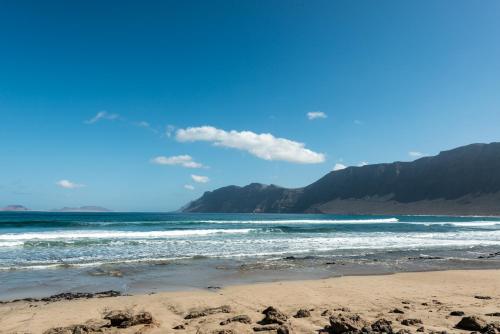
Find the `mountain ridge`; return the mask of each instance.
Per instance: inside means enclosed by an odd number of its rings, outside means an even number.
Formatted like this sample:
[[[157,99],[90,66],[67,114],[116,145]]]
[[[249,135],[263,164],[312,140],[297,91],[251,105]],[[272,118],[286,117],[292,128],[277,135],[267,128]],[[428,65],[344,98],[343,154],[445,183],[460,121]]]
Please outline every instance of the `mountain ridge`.
[[[352,167],[330,172],[314,182],[304,187],[292,189],[271,185],[253,183],[243,187],[227,186],[208,192],[183,208],[183,212],[223,212],[242,213],[257,212],[280,213],[324,213],[347,214],[445,214],[468,215],[500,215],[500,142],[486,144],[478,143],[443,151],[435,156],[423,157],[410,162],[394,162]]]

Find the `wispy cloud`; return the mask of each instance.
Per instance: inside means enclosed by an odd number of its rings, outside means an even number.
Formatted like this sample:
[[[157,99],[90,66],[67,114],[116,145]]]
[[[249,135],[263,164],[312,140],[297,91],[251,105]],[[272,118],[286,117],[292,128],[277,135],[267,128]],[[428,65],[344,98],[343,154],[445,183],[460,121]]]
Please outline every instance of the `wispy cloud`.
[[[157,134],[160,132],[152,126],[149,122],[143,121],[139,121],[141,122],[137,122],[131,123],[136,126],[150,131],[156,134]]]
[[[198,183],[208,183],[210,181],[209,177],[205,176],[197,175],[192,174],[191,176],[192,180]]]
[[[423,153],[418,151],[410,151],[409,150],[408,155],[413,158],[417,158],[425,156],[426,154]]]
[[[195,189],[195,187],[193,185],[187,184],[183,186],[185,187],[184,188],[188,190],[192,190],[191,191]]]
[[[101,120],[114,120],[119,119],[119,115],[114,113],[109,113],[106,111],[99,111],[95,116],[90,119],[85,121],[86,124],[93,124]]]
[[[171,137],[175,130],[175,126],[168,124],[165,128],[165,136],[169,138]]]
[[[305,144],[282,138],[277,138],[268,133],[259,134],[249,131],[226,131],[210,126],[203,126],[201,127],[192,127],[185,129],[179,129],[176,133],[176,139],[181,142],[187,142],[204,141],[211,142],[216,146],[227,147],[246,151],[259,158],[266,160],[278,160],[296,163],[308,164],[325,162],[325,155],[305,148]]]
[[[56,184],[57,185],[63,188],[68,189],[74,189],[84,187],[85,185],[72,182],[68,180],[64,179],[57,181]]]
[[[337,171],[347,168],[347,166],[341,163],[336,163],[333,168],[333,171]]]
[[[319,111],[315,111],[313,112],[309,112],[306,114],[309,120],[322,119],[328,118],[327,117],[326,113]]]
[[[169,156],[171,157],[160,156],[156,157],[151,160],[152,163],[162,165],[179,165],[188,168],[200,168],[204,166],[201,163],[195,162],[193,158],[189,155],[180,155],[176,156]]]

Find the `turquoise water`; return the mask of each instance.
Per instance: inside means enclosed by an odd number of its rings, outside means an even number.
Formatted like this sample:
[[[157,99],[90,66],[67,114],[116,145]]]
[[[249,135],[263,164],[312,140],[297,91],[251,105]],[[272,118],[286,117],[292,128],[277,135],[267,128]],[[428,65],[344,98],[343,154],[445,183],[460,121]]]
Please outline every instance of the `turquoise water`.
[[[83,289],[94,289],[105,286],[109,288],[130,289],[133,285],[143,287],[154,281],[157,289],[172,286],[196,286],[230,281],[280,279],[284,277],[323,276],[352,273],[389,272],[411,270],[430,270],[450,268],[498,267],[497,257],[487,255],[500,251],[500,218],[480,217],[392,216],[285,215],[261,214],[191,214],[169,213],[88,213],[0,212],[0,280],[7,283],[0,286],[0,296],[13,295],[26,288],[44,285],[48,291]],[[342,266],[334,265],[340,261]]]
[[[111,213],[24,213],[0,213],[0,270],[17,268],[38,269],[64,265],[96,265],[121,262],[170,260],[198,257],[229,258],[256,258],[299,255],[358,254],[377,251],[418,249],[423,250],[470,248],[476,246],[500,246],[500,218],[397,216],[377,217],[369,216],[216,214]]]

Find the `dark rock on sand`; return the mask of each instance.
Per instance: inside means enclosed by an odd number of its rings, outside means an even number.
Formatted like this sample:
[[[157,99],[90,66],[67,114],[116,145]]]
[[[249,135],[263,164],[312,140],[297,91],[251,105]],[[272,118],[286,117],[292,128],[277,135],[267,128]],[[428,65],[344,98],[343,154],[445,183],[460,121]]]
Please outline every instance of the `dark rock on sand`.
[[[221,322],[220,325],[226,325],[232,322],[238,322],[246,324],[251,324],[252,322],[251,318],[247,315],[238,315],[234,317],[233,317]]]
[[[378,319],[371,325],[371,329],[375,332],[386,333],[390,334],[393,333],[392,322],[392,321],[384,319]]]
[[[402,314],[406,313],[402,310],[398,308],[396,308],[392,310],[388,313]]]
[[[422,326],[423,327],[420,327],[415,331],[420,332],[424,332],[425,330],[426,329]]]
[[[153,318],[150,312],[140,312],[134,315],[131,311],[114,310],[116,311],[111,311],[105,314],[103,318],[110,321],[110,327],[126,328],[137,325],[142,324],[153,324]]]
[[[277,329],[277,334],[289,334],[291,333],[290,329],[286,326],[282,326]]]
[[[236,334],[236,332],[230,329],[218,329],[220,330],[215,330],[210,333],[212,334]]]
[[[184,324],[179,324],[181,325],[178,325],[172,328],[175,330],[184,330],[186,328]]]
[[[265,315],[264,319],[263,319],[257,323],[262,325],[273,324],[279,324],[281,325],[287,322],[288,318],[286,315],[277,309],[271,306],[267,308],[261,313]]]
[[[401,321],[401,324],[407,326],[412,326],[420,324],[422,324],[422,320],[418,319],[411,318],[409,319],[405,319]]]
[[[484,328],[482,329],[482,333],[485,334],[498,334],[500,329],[498,325],[490,324],[489,324]]]
[[[362,329],[367,326],[367,322],[358,315],[354,314],[346,315],[341,314],[330,317],[330,325],[325,328],[326,332],[332,334],[339,334],[351,332],[361,332]]]
[[[462,311],[453,311],[448,315],[453,316],[463,316],[466,314]]]
[[[455,327],[458,329],[460,329],[472,331],[482,331],[487,325],[486,321],[483,319],[477,316],[466,316],[461,319],[459,323],[457,323]]]
[[[500,317],[500,312],[492,312],[494,313],[490,313],[486,314],[486,316],[495,317]]]
[[[476,295],[475,297],[474,295],[474,298],[484,300],[490,300],[493,298],[489,296]]]
[[[42,298],[38,299],[37,298],[33,298],[15,299],[10,301],[6,301],[0,302],[0,304],[10,303],[22,301],[27,302],[55,302],[63,300],[85,299],[98,298],[116,297],[121,295],[121,292],[112,290],[108,290],[110,291],[105,291],[93,293],[70,292],[57,294]]]
[[[268,324],[270,325],[257,326],[252,329],[256,332],[267,331],[272,331],[279,330],[277,329],[281,327],[277,324]]]
[[[110,311],[102,317],[106,320],[91,320],[84,324],[80,324],[64,327],[60,327],[52,328],[44,332],[44,334],[84,334],[107,333],[110,327],[125,328],[138,325],[148,325],[153,324],[153,318],[149,312],[141,312],[134,314],[128,311]]]
[[[296,315],[293,316],[296,318],[303,318],[310,317],[311,315],[310,311],[306,309],[301,309],[297,311]]]
[[[184,319],[193,319],[201,317],[204,317],[212,314],[223,313],[228,313],[232,312],[230,306],[224,305],[222,306],[213,308],[209,308],[199,311],[193,311],[187,314]]]
[[[86,325],[72,325],[74,326],[52,328],[44,332],[43,334],[87,334],[100,333],[101,331],[100,329],[96,329],[88,326]]]
[[[399,334],[412,334],[411,331],[410,331],[407,329],[401,329],[396,333]]]

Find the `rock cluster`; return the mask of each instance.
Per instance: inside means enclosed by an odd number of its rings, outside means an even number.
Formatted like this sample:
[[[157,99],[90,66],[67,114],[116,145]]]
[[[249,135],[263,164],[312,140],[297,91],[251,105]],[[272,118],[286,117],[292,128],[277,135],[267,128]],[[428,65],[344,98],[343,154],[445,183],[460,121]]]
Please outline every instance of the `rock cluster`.
[[[121,292],[112,290],[98,292],[94,293],[74,292],[69,292],[52,295],[48,297],[40,298],[32,298],[16,299],[9,301],[0,301],[0,304],[12,303],[21,301],[28,302],[56,302],[64,300],[87,299],[95,298],[99,298],[116,297],[121,295]]]
[[[453,316],[464,316],[465,313],[462,311],[453,311],[448,315]]]
[[[152,324],[153,320],[152,315],[148,312],[141,312],[134,314],[129,311],[111,311],[104,315],[104,319],[109,320],[111,327],[126,328],[141,324]]]
[[[277,324],[282,325],[288,321],[288,317],[283,313],[277,309],[271,306],[267,308],[261,313],[265,315],[265,316],[262,320],[258,322],[258,323],[262,325],[273,324]]]
[[[293,316],[296,318],[304,318],[309,317],[311,316],[311,312],[309,310],[305,309],[301,309],[297,311],[297,313]]]
[[[422,320],[418,319],[405,319],[401,321],[401,324],[407,326],[413,326],[417,325],[422,324]]]
[[[106,313],[102,318],[106,321],[100,322],[89,322],[85,324],[80,324],[64,327],[58,327],[49,329],[43,333],[45,334],[90,334],[105,333],[110,328],[126,328],[139,325],[151,325],[154,323],[152,315],[148,312],[133,313],[129,311],[114,310]]]
[[[252,322],[251,318],[247,315],[238,315],[234,317],[233,317],[221,322],[220,325],[226,325],[232,322],[238,322],[246,324],[251,324]]]
[[[187,320],[196,318],[203,317],[213,314],[222,313],[228,313],[232,312],[230,306],[224,305],[223,306],[212,308],[207,308],[203,310],[193,311],[187,314],[184,319],[188,319]]]
[[[472,331],[482,331],[487,325],[486,321],[483,319],[479,317],[475,316],[464,316],[455,327],[458,329],[460,329]]]
[[[411,333],[408,329],[401,329],[397,331],[393,328],[392,321],[382,318],[378,319],[371,323],[363,319],[357,314],[341,314],[331,316],[329,320],[330,324],[320,331],[320,333],[331,334],[368,334],[375,333],[398,334],[402,334]],[[418,319],[406,319],[405,323],[412,324],[423,323]]]

